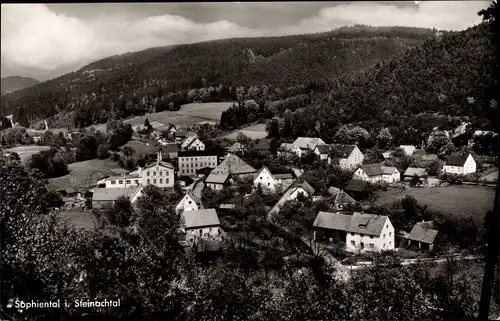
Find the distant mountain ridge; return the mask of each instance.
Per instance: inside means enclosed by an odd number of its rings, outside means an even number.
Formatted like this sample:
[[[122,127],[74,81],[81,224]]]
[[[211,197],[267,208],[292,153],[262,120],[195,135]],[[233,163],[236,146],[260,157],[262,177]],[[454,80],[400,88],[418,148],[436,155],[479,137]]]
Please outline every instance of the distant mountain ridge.
[[[1,95],[4,95],[10,93],[27,88],[28,88],[40,83],[41,82],[37,80],[32,78],[16,76],[13,76],[9,77],[1,78]]]
[[[133,105],[135,109],[147,109],[156,98],[162,98],[167,105],[173,101],[176,105],[187,102],[186,96],[189,89],[223,85],[227,87],[271,86],[270,96],[292,95],[283,92],[292,87],[307,86],[311,83],[351,73],[387,60],[411,48],[421,46],[427,39],[435,37],[437,30],[433,29],[402,27],[374,27],[359,25],[322,33],[258,38],[237,38],[155,48],[109,57],[92,63],[79,70],[25,89],[2,96],[2,108],[7,112],[13,112],[15,121],[25,125],[59,114],[63,119],[72,120],[66,116],[76,113],[83,115],[85,125],[104,120],[111,110],[112,105],[119,106],[127,115]],[[230,93],[222,99],[232,100]],[[177,94],[173,99],[170,94]]]

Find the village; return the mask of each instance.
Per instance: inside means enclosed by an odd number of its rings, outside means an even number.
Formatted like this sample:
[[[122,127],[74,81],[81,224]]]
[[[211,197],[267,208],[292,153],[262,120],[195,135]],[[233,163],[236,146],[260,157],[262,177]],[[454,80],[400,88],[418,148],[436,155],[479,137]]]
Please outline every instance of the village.
[[[196,127],[178,127],[170,124],[162,130],[154,129],[145,132],[145,126],[137,126],[133,139],[156,149],[155,160],[136,169],[100,179],[87,189],[70,187],[68,183],[58,179],[49,180],[48,189],[60,193],[64,201],[61,211],[99,211],[111,206],[120,199],[128,199],[133,206],[142,195],[145,187],[151,185],[167,192],[179,187],[183,194],[175,205],[176,212],[183,223],[182,232],[185,236],[184,247],[202,252],[217,251],[232,235],[225,230],[225,218],[231,216],[238,204],[232,203],[221,203],[209,208],[202,201],[205,190],[248,198],[253,194],[273,195],[275,204],[266,204],[267,220],[278,225],[275,218],[285,206],[308,199],[312,202],[324,202],[329,205],[327,211],[318,210],[312,226],[303,227],[313,233],[309,235],[297,235],[315,253],[320,248],[331,248],[341,244],[342,251],[350,255],[365,257],[365,253],[390,252],[411,249],[420,253],[432,253],[439,231],[432,221],[419,221],[405,231],[395,229],[389,216],[371,212],[374,195],[381,189],[404,190],[408,188],[437,189],[447,186],[455,179],[461,178],[463,184],[493,185],[499,172],[489,164],[495,159],[477,155],[473,152],[453,152],[443,160],[441,170],[430,175],[424,166],[439,161],[437,154],[430,154],[411,145],[402,145],[394,149],[381,152],[382,162],[366,164],[365,154],[357,145],[327,144],[319,137],[299,137],[291,143],[282,143],[272,156],[271,148],[265,139],[254,141],[242,136],[235,142],[226,142],[224,151],[206,148],[206,144],[198,136]],[[329,167],[338,169],[351,177],[344,187],[330,186],[325,190],[317,190],[302,175],[304,169],[295,164],[297,160],[311,157]],[[422,167],[409,166],[403,172],[394,166],[388,166],[397,155],[417,160]],[[287,171],[272,172],[266,164],[266,157],[272,157],[287,165]],[[254,154],[260,155],[263,165],[255,168],[244,161],[245,157]],[[329,262],[337,262],[340,258],[327,253]],[[241,195],[241,185],[252,187]],[[456,249],[448,254],[459,254],[461,250]],[[345,253],[340,257],[345,260]],[[287,229],[283,224],[280,228]]]

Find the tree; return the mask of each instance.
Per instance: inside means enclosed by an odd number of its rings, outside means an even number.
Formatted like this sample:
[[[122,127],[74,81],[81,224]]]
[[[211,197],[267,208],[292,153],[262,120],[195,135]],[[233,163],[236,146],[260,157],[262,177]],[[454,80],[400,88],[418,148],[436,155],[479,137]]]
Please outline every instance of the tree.
[[[381,129],[380,129],[379,133],[377,137],[377,141],[379,145],[380,148],[385,148],[390,144],[392,140],[392,136],[388,128],[386,127]]]
[[[109,152],[107,144],[101,144],[98,149],[98,158],[101,159],[105,159],[109,157]]]
[[[132,147],[128,146],[125,146],[122,150],[123,154],[125,155],[128,160],[130,160],[132,155],[136,152],[135,151]]]
[[[241,132],[239,132],[237,136],[236,141],[246,148],[248,149],[248,145],[250,145],[251,141],[251,139],[247,136]]]
[[[266,124],[266,131],[268,134],[268,138],[280,138],[280,128],[278,118],[274,118],[272,119],[267,121]]]
[[[111,224],[120,228],[124,228],[129,226],[133,219],[133,209],[129,198],[123,196],[116,200],[112,206],[105,210],[105,215]]]

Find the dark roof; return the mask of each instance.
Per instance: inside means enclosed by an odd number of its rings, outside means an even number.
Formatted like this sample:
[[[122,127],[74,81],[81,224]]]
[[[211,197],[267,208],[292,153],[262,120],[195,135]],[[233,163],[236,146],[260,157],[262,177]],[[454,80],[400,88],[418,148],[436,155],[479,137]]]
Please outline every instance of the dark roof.
[[[423,177],[428,176],[428,174],[425,168],[409,167],[405,170],[404,176],[410,176],[412,177],[416,175],[418,177]]]
[[[177,137],[185,137],[189,135],[191,133],[187,131],[176,131],[175,133],[174,131],[174,136]]]
[[[369,235],[379,236],[384,228],[384,224],[388,218],[387,216],[372,214],[368,214],[356,212],[351,215],[327,212],[319,212],[313,224],[314,227],[317,227],[329,229],[338,230],[354,233]]]
[[[370,164],[368,165],[362,165],[360,166],[362,170],[366,173],[367,176],[377,176],[382,175],[382,171],[381,166],[380,164]]]
[[[166,153],[179,152],[181,150],[179,145],[177,144],[173,145],[163,146],[161,147],[162,153]]]
[[[258,143],[254,145],[254,149],[257,150],[270,150],[270,147],[268,143],[264,141],[259,141]]]
[[[337,193],[332,196],[334,204],[353,204],[357,203],[353,198],[344,191],[343,190],[339,190]]]
[[[277,179],[282,179],[280,180],[289,179],[293,179],[293,174],[289,173],[284,173],[286,174],[273,174],[273,176]]]
[[[317,144],[316,149],[318,149],[319,153],[322,154],[328,154],[330,150],[330,147],[327,145],[318,145]]]
[[[347,191],[361,192],[364,191],[370,191],[371,189],[368,183],[368,182],[362,180],[352,179],[348,184],[346,188],[344,189]]]
[[[202,167],[204,168],[196,169],[196,173],[199,174],[208,174],[206,175],[210,174],[210,172],[214,169],[210,167]]]
[[[179,151],[178,154],[178,158],[185,157],[205,156],[217,156],[217,154],[215,152],[208,150],[209,151],[205,150],[198,151],[194,150],[189,150],[191,151]]]
[[[434,241],[439,231],[429,228],[425,224],[417,223],[412,229],[407,238],[410,240],[429,244],[433,244]]]
[[[452,166],[463,166],[465,163],[469,155],[468,153],[452,153],[452,154],[448,156],[447,160],[445,165]]]
[[[258,171],[237,156],[232,154],[228,154],[222,163],[217,166],[212,172],[212,174],[226,174],[235,175],[255,173]]]
[[[338,155],[339,158],[346,158],[350,156],[350,155],[356,147],[356,145],[350,145],[336,144],[332,144],[330,145],[329,145],[331,149],[335,151]]]

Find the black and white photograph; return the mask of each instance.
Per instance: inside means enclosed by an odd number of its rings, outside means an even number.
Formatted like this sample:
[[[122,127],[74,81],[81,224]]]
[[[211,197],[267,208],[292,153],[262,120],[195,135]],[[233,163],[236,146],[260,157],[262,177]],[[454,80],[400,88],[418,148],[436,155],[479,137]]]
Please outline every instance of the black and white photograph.
[[[3,3],[1,7],[0,194],[0,321],[131,320],[213,321],[446,320],[500,320],[500,223],[498,203],[500,74],[498,1],[375,1],[39,3]]]

